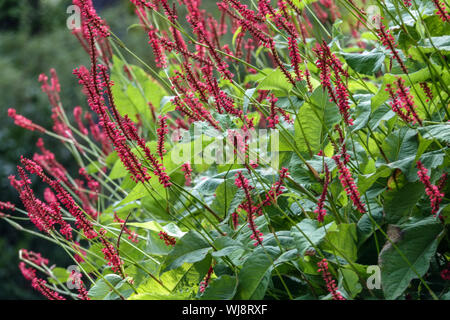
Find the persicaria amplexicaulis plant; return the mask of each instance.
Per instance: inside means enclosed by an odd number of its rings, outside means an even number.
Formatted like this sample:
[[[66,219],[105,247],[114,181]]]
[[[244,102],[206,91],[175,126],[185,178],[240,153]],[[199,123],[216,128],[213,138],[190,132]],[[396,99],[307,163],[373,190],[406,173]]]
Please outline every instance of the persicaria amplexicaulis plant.
[[[448,286],[438,281],[448,281],[449,250],[448,237],[449,213],[448,178],[449,113],[448,14],[444,1],[381,0],[379,15],[369,15],[369,2],[352,0],[280,1],[204,1],[132,0],[128,3],[134,10],[135,28],[142,28],[142,43],[151,57],[139,57],[126,40],[121,40],[88,0],[74,0],[81,13],[81,27],[71,31],[86,53],[88,64],[74,67],[72,80],[83,94],[83,101],[68,101],[56,70],[36,76],[44,97],[48,98],[51,128],[45,128],[19,106],[8,106],[4,110],[14,124],[41,136],[30,143],[9,177],[10,186],[18,191],[18,201],[0,199],[0,221],[61,246],[80,271],[63,273],[39,254],[21,249],[17,268],[33,288],[49,299],[222,299],[362,299],[437,299],[449,296]],[[376,290],[366,282],[372,262],[377,260],[383,285]],[[73,162],[57,158],[58,145],[72,153]],[[107,296],[99,294],[98,286],[110,288]],[[66,283],[78,285],[70,290]]]

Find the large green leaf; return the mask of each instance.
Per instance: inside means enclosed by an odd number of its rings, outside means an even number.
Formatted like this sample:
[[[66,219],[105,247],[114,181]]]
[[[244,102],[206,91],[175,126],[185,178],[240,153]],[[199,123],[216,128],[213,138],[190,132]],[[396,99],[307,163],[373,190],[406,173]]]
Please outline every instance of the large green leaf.
[[[155,271],[154,277],[148,277],[137,289],[137,293],[133,295],[130,299],[154,299],[177,300],[181,298],[186,299],[194,295],[197,290],[200,275],[195,265],[187,263],[180,267],[164,273],[158,278]]]
[[[422,276],[426,273],[429,268],[430,260],[435,253],[439,243],[442,226],[438,219],[431,217],[424,219],[412,220],[402,225],[398,226],[397,235],[393,240],[397,248],[388,243],[384,247],[380,254],[379,261],[381,269],[381,278],[382,286],[386,299],[395,299],[401,295],[409,285],[412,280]],[[397,251],[398,249],[402,254]]]
[[[260,300],[264,298],[270,279],[273,268],[273,262],[280,253],[278,248],[272,247],[266,247],[264,248],[259,248],[250,255],[245,262],[238,276],[239,282],[236,295],[236,299],[243,300]]]
[[[91,299],[98,300],[106,299],[109,294],[113,292],[113,290],[110,285],[112,285],[116,290],[120,288],[123,284],[122,279],[119,275],[115,274],[108,274],[104,276],[104,279],[100,278],[89,290],[88,295]]]
[[[419,130],[425,139],[436,139],[447,144],[450,144],[450,124],[446,123],[447,124],[432,125],[420,128],[419,129]]]
[[[381,51],[374,50],[370,52],[356,53],[340,53],[344,58],[349,66],[354,70],[360,73],[371,75],[381,70],[384,62],[385,57],[385,53]]]
[[[276,92],[280,92],[281,94],[285,94],[287,93],[292,89],[293,85],[288,81],[286,77],[283,73],[279,68],[277,68],[267,75],[259,84],[257,88],[257,90],[271,90]]]
[[[330,102],[326,91],[324,91],[322,87],[318,87],[311,96],[312,103],[305,103],[299,110],[295,123],[295,141],[298,148],[301,152],[307,152],[311,154],[315,154],[324,147],[323,146],[325,132],[340,120],[339,111],[337,107],[334,103]]]
[[[179,240],[177,242],[174,248],[168,255],[164,263],[162,268],[162,272],[164,272],[177,268],[181,266],[185,263],[192,263],[197,262],[203,260],[212,249],[209,243],[196,231],[191,230],[186,234]]]
[[[412,210],[415,206],[418,200],[420,199],[424,192],[424,186],[419,182],[414,183],[407,183],[403,186],[398,189],[385,191],[384,196],[384,208],[387,222],[392,223],[396,223],[403,217],[410,215]]]
[[[200,298],[202,300],[232,300],[237,290],[237,283],[238,285],[237,278],[234,276],[227,275],[223,275],[218,278],[211,280],[211,281]]]
[[[346,224],[342,223],[338,225],[334,225],[330,228],[329,228],[324,242],[322,246],[324,250],[326,250],[341,257],[345,259],[349,262],[355,262],[357,258],[357,237],[356,224]]]
[[[321,226],[319,226],[319,222],[316,220],[308,219],[304,219],[294,227],[291,228],[291,234],[294,239],[297,250],[298,248],[298,253],[303,256],[306,250],[312,247],[318,245],[322,241],[326,234],[326,230],[330,225],[325,228]]]

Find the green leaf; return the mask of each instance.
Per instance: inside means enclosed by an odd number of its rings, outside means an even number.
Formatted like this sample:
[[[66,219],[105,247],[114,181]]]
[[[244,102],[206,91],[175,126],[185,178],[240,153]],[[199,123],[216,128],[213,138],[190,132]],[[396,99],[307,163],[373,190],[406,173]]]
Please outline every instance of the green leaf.
[[[250,103],[250,100],[254,94],[256,92],[257,88],[250,88],[252,89],[247,89],[244,94],[243,109],[244,113],[247,113],[248,111],[248,107]]]
[[[200,298],[202,300],[231,300],[235,296],[237,289],[238,282],[236,276],[223,275],[218,278],[211,280],[211,281]]]
[[[164,297],[169,300],[176,299],[176,300],[180,297],[187,299],[193,296],[197,290],[198,286],[200,274],[197,269],[196,264],[185,263],[181,267],[165,272],[159,277],[156,276],[157,270],[149,270],[154,272],[154,277],[147,277],[146,281],[141,284],[137,289],[137,294],[141,295],[146,294]],[[152,299],[150,295],[148,299]]]
[[[436,50],[435,48],[446,53],[450,53],[450,38],[449,34],[444,36],[427,38],[419,42],[419,46],[423,48],[425,48],[424,52],[435,52]]]
[[[212,249],[209,243],[196,231],[191,230],[180,239],[177,242],[174,248],[168,255],[163,265],[162,270],[163,273],[170,270],[177,268],[181,266],[185,263],[192,263],[197,262],[203,260]]]
[[[319,244],[324,238],[326,234],[326,231],[324,227],[320,226],[317,220],[308,219],[304,219],[294,227],[291,228],[291,236],[294,238],[296,246],[300,255],[303,256],[306,250],[310,248]],[[330,225],[326,226],[327,229]]]
[[[423,127],[419,128],[419,131],[422,135],[424,139],[429,139],[431,140],[436,139],[442,142],[449,144],[450,142],[450,125],[448,124],[441,124],[437,125],[432,125],[425,127]]]
[[[354,298],[357,294],[361,292],[363,288],[359,281],[359,278],[356,272],[352,270],[348,269],[341,268],[339,271],[339,282],[338,287],[344,287],[346,291],[351,298]]]
[[[282,71],[278,68],[277,68],[267,75],[259,84],[256,89],[259,90],[268,90],[277,91],[283,94],[285,94],[289,92],[293,87],[293,86],[286,78]]]
[[[424,186],[419,182],[414,183],[408,183],[399,189],[397,190],[389,190],[385,191],[384,196],[384,208],[387,222],[392,223],[398,222],[400,218],[410,215],[412,210],[415,206],[418,200],[420,199],[424,192]]]
[[[357,236],[356,225],[355,223],[347,224],[342,223],[338,225],[334,225],[330,228],[328,230],[326,237],[326,241],[324,241],[322,246],[324,250],[328,251],[337,255],[345,259],[349,262],[355,262],[357,258]]]
[[[397,227],[397,235],[393,240],[398,250],[402,252],[402,256],[390,243],[387,243],[381,252],[379,259],[381,270],[381,278],[382,286],[386,299],[390,300],[395,299],[401,295],[409,285],[412,280],[424,275],[429,268],[430,262],[435,253],[440,240],[440,235],[442,231],[442,226],[438,219],[431,217],[425,219],[413,220]],[[417,275],[413,270],[413,269],[419,274]],[[406,258],[408,262],[403,259]]]
[[[341,53],[347,63],[351,68],[357,72],[362,73],[367,75],[371,75],[381,70],[384,62],[385,57],[385,53],[381,51],[375,49],[370,52],[356,53]]]
[[[418,147],[418,143],[417,134],[415,130],[406,127],[402,127],[401,129],[394,132],[389,135],[384,141],[382,147],[389,162],[392,162],[400,160],[416,154]]]
[[[249,255],[242,268],[238,276],[239,282],[236,295],[236,299],[241,300],[260,300],[264,298],[270,279],[273,268],[274,256],[279,255],[279,248],[265,247],[265,249],[259,248]]]
[[[216,239],[214,243],[214,247],[219,250],[213,252],[212,255],[214,257],[221,257],[229,255],[236,255],[236,254],[240,255],[245,251],[244,246],[240,241],[232,239],[233,238],[227,237],[221,237],[217,239]]]
[[[378,179],[383,177],[384,178],[388,177],[390,175],[391,171],[390,169],[385,167],[381,167],[376,170],[376,172],[369,174],[363,175],[359,175],[358,178],[358,190],[360,194],[364,194]]]
[[[340,116],[338,108],[334,103],[330,102],[325,90],[323,91],[322,87],[318,87],[313,93],[311,97],[313,104],[305,103],[299,110],[295,123],[295,141],[298,148],[301,152],[307,152],[311,154],[315,154],[323,147],[324,133],[340,120]]]
[[[53,276],[57,278],[57,280],[53,279],[54,278],[49,277],[49,282],[54,284],[58,284],[58,280],[60,283],[64,283],[69,279],[70,273],[67,269],[63,268],[55,267],[57,268],[52,269],[52,272]]]
[[[88,293],[88,294],[91,299],[98,300],[104,299],[112,290],[110,286],[104,281],[108,281],[112,286],[117,287],[118,285],[122,280],[122,279],[119,275],[115,274],[108,274],[104,276],[105,280],[104,279],[100,278],[91,288]]]

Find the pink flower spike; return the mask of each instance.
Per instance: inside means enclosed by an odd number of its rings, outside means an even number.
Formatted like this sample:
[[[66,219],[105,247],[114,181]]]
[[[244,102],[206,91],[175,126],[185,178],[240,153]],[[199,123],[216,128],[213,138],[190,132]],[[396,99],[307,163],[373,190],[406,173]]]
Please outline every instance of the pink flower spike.
[[[328,167],[325,163],[325,167],[324,171],[325,175],[323,187],[323,190],[318,202],[317,207],[314,211],[317,215],[317,219],[320,223],[324,221],[324,216],[325,216],[327,212],[324,208],[324,204],[327,194],[328,187],[330,180],[330,174],[328,168]]]
[[[420,180],[424,185],[425,187],[426,193],[430,199],[432,211],[431,212],[434,216],[439,210],[440,202],[441,202],[444,195],[445,194],[441,193],[438,186],[431,184],[430,178],[431,177],[427,175],[428,171],[419,160],[416,164],[418,169],[418,170],[417,174]]]
[[[16,113],[16,110],[12,108],[8,108],[8,116],[13,119],[16,125],[31,131],[38,131],[44,133],[46,130],[42,127],[38,125],[33,123],[32,121],[25,117]]]
[[[193,171],[191,167],[190,162],[185,162],[181,167],[181,171],[183,171],[185,176],[185,184],[186,186],[190,186],[191,182],[192,175],[192,171]]]
[[[161,115],[158,117],[159,121],[159,127],[157,130],[158,139],[157,144],[157,152],[161,159],[162,160],[164,155],[166,151],[164,147],[164,143],[165,135],[169,132],[167,124],[167,116],[161,116]]]
[[[41,279],[37,278],[33,278],[35,279],[32,279],[32,287],[37,291],[38,291],[48,299],[51,300],[67,300],[64,298],[56,292],[47,287],[47,283],[46,280]]]
[[[338,168],[340,181],[345,190],[347,194],[351,199],[353,203],[360,213],[365,213],[366,211],[365,207],[360,198],[360,195],[356,185],[352,176],[349,170],[340,159],[342,155],[334,155],[333,158]]]
[[[319,262],[318,263],[318,268],[319,266],[318,272],[322,273],[322,276],[326,284],[328,292],[332,295],[332,299],[335,300],[346,300],[337,289],[336,281],[333,279],[328,267],[328,262],[325,258]]]
[[[169,236],[166,232],[162,231],[160,231],[159,234],[161,240],[163,240],[167,247],[168,246],[175,246],[176,242],[176,239],[173,237]]]

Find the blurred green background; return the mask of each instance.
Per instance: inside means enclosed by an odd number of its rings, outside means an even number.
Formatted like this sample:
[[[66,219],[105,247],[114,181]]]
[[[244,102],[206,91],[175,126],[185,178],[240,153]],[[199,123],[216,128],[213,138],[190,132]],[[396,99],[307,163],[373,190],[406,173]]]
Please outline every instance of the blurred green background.
[[[51,110],[46,95],[41,92],[38,76],[42,72],[49,74],[50,68],[55,68],[59,76],[61,84],[61,98],[64,106],[69,113],[77,104],[88,110],[76,79],[71,72],[77,65],[89,63],[88,55],[81,47],[78,41],[66,27],[67,7],[71,4],[71,0],[0,0],[0,67],[1,72],[0,87],[0,201],[9,201],[21,206],[17,193],[9,184],[8,176],[16,172],[16,165],[21,155],[31,157],[37,150],[35,144],[40,135],[15,126],[7,114],[8,108],[15,108],[18,112],[42,126],[51,128]],[[18,250],[22,248],[40,252],[54,264],[64,268],[72,264],[63,250],[48,242],[15,229],[0,219],[0,299],[39,299],[43,298],[32,289],[29,282],[23,278],[18,268]],[[143,58],[151,62],[151,50],[148,46],[144,32],[137,28],[127,28],[138,21],[129,1],[94,0],[94,4],[102,17],[107,20],[113,31],[120,37]],[[50,138],[44,137],[47,147],[56,154],[58,161],[73,171],[71,156],[63,147]],[[33,188],[38,194],[42,185],[36,183]],[[31,230],[38,231],[35,227],[30,225]]]

